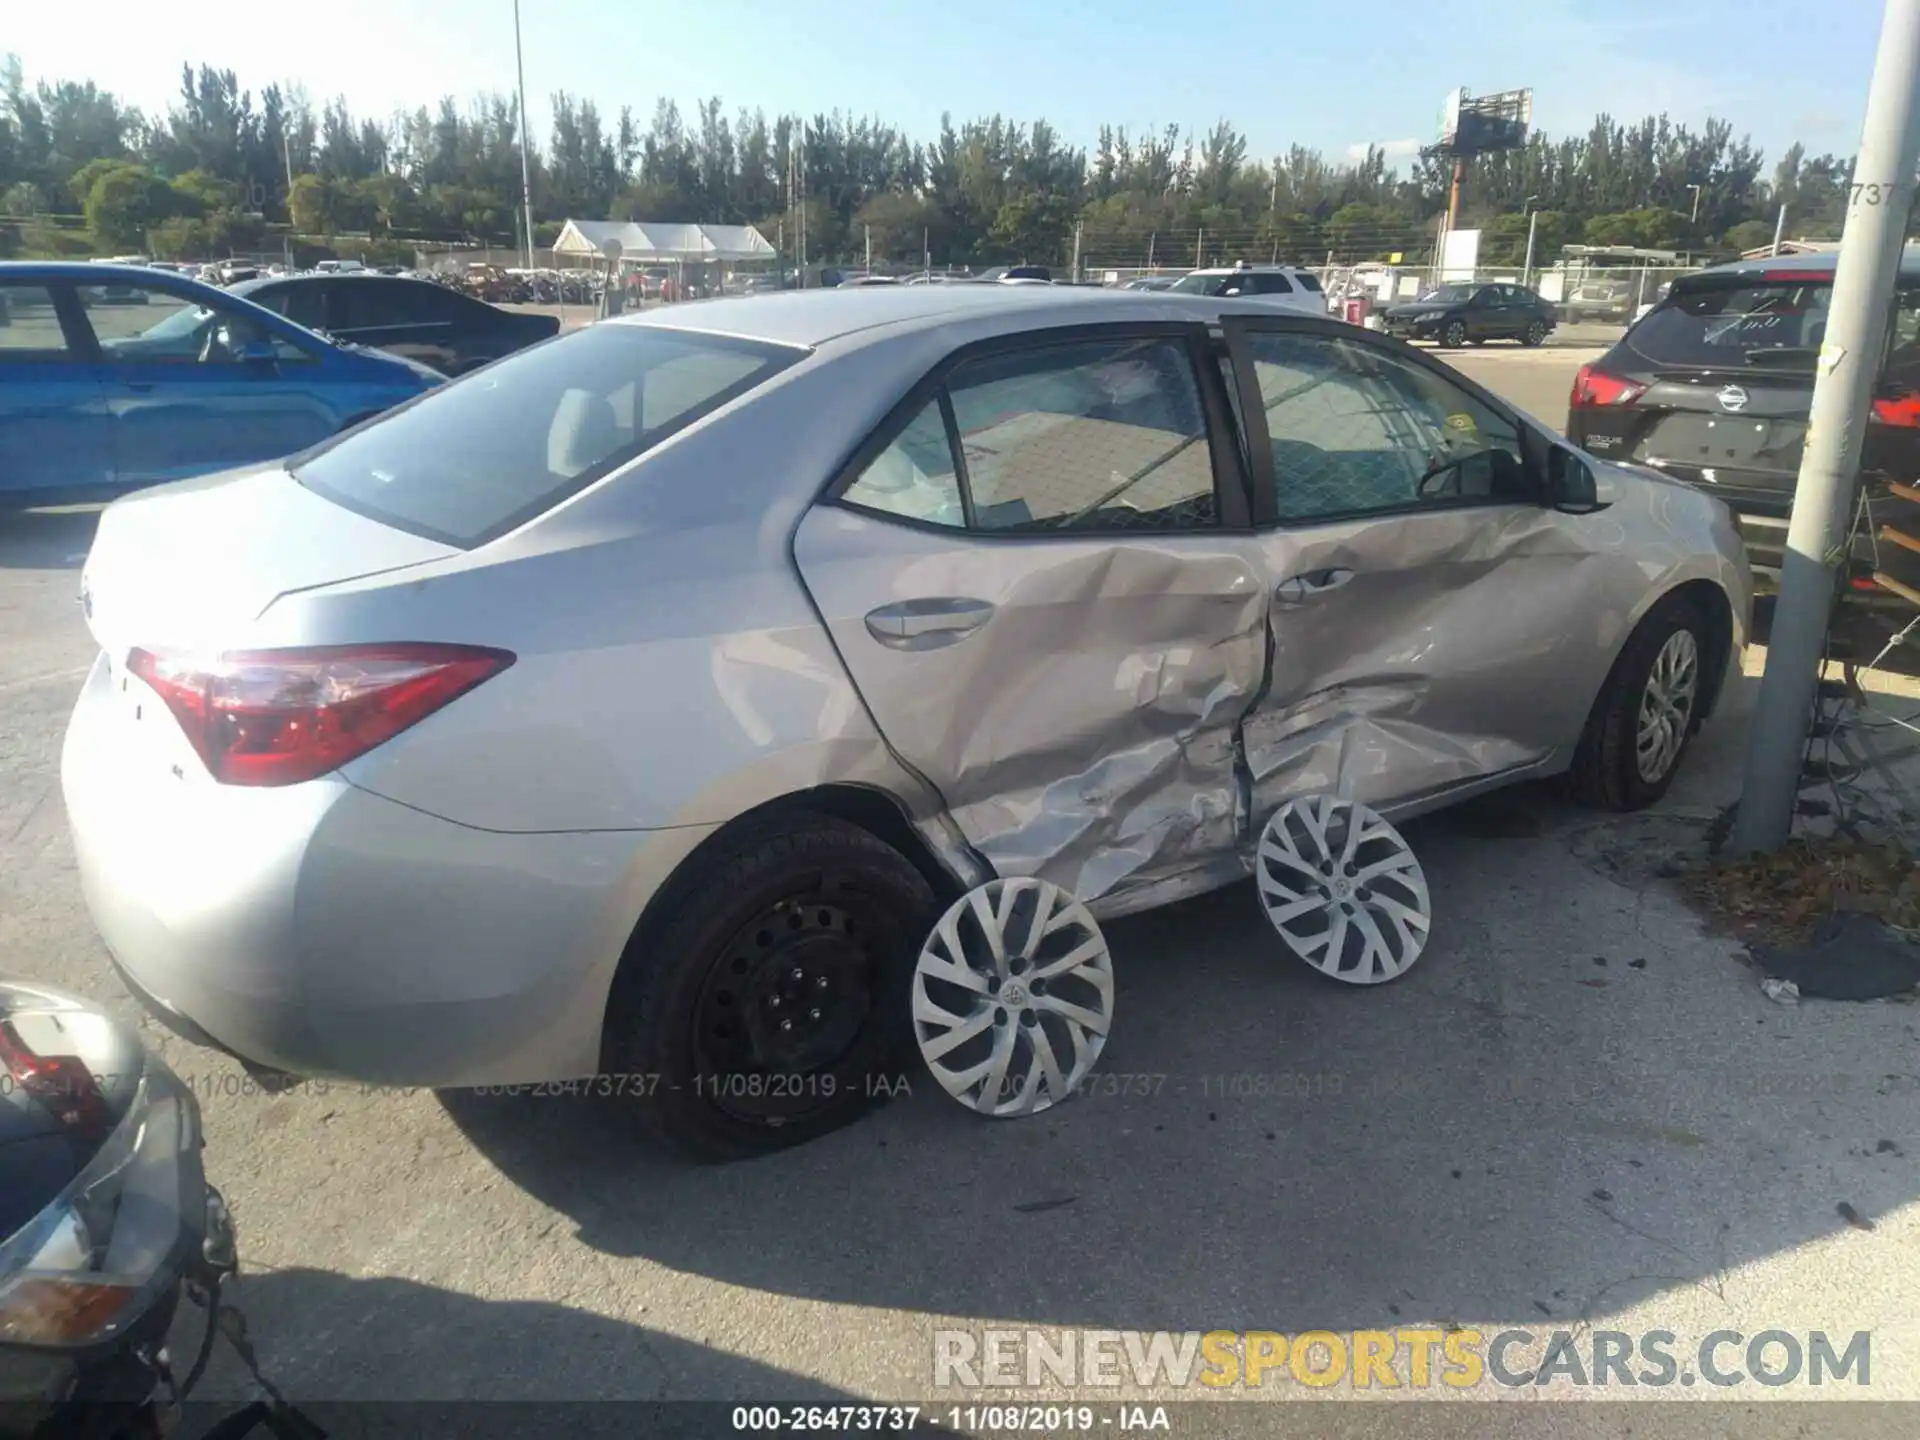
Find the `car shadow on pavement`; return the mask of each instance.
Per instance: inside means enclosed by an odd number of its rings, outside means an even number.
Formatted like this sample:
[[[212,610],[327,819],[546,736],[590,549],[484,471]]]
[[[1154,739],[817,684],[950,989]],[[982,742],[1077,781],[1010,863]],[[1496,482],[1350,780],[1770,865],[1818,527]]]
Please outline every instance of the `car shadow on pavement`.
[[[297,1268],[244,1274],[235,1292],[267,1378],[333,1437],[449,1435],[488,1437],[526,1434],[714,1436],[735,1430],[727,1412],[672,1404],[692,1400],[764,1403],[851,1404],[861,1399],[808,1377],[761,1364],[693,1340],[557,1303],[487,1299],[392,1277],[355,1278],[323,1270]],[[222,1345],[194,1397],[195,1419],[207,1421],[258,1394],[228,1346]],[[186,1306],[171,1339],[176,1354],[194,1355],[202,1333],[203,1312]]]
[[[78,570],[85,562],[101,514],[97,506],[79,509],[33,510],[0,513],[0,569],[47,570]]]
[[[1421,963],[1391,986],[1352,989],[1324,980],[1281,951],[1247,884],[1109,925],[1118,985],[1113,1039],[1086,1093],[1037,1117],[992,1122],[963,1111],[919,1071],[907,1096],[829,1139],[751,1163],[699,1168],[659,1155],[605,1110],[586,1103],[442,1097],[457,1126],[509,1180],[568,1217],[587,1246],[754,1289],[844,1303],[1020,1323],[1151,1329],[1342,1329],[1457,1322],[1549,1328],[1598,1320],[1645,1301],[1721,1319],[1735,1267],[1849,1232],[1837,1204],[1871,1218],[1920,1194],[1909,1072],[1912,1027],[1888,1009],[1772,1005],[1727,940],[1714,938],[1648,866],[1664,834],[1698,832],[1713,812],[1698,801],[1639,817],[1595,816],[1532,786],[1408,826],[1434,898],[1434,936]]]

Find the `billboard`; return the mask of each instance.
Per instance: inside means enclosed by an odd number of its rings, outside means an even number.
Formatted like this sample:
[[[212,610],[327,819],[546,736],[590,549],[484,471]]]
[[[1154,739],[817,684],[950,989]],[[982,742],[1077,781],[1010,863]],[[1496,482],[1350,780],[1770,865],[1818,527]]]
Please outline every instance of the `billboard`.
[[[1456,89],[1443,100],[1440,141],[1426,153],[1455,157],[1469,157],[1523,148],[1530,128],[1533,92],[1530,88],[1472,97],[1463,89]]]

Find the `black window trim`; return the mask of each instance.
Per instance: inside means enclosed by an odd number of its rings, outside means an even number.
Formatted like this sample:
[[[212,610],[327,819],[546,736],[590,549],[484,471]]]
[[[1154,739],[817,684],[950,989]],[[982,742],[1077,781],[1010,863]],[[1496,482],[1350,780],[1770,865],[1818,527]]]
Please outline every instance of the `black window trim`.
[[[1265,532],[1302,530],[1338,523],[1472,509],[1492,509],[1545,504],[1544,469],[1553,442],[1519,412],[1467,376],[1439,364],[1408,344],[1343,322],[1302,315],[1251,316],[1242,314],[1222,317],[1221,325],[1240,394],[1251,467],[1254,529]],[[1247,336],[1253,333],[1295,333],[1348,342],[1386,354],[1465,392],[1514,429],[1522,450],[1522,463],[1539,490],[1532,500],[1495,496],[1416,500],[1400,506],[1344,511],[1290,519],[1280,517],[1270,433]]]
[[[815,354],[811,347],[663,326],[620,327],[696,339],[717,348],[765,356],[768,368],[753,372],[664,424],[643,443],[625,446],[474,537],[465,538],[386,513],[301,476],[300,469],[344,442],[362,427],[356,425],[280,461],[294,482],[336,505],[385,526],[467,552],[478,550],[554,511],[590,487],[651,452],[666,441]],[[427,389],[370,419],[377,422],[387,421],[446,391],[457,381]],[[564,333],[501,359],[515,359],[568,338]],[[571,334],[593,333],[593,326]]]
[[[992,337],[962,345],[937,362],[851,451],[816,498],[816,504],[832,504],[874,519],[948,537],[1017,543],[1126,537],[1177,537],[1252,532],[1251,492],[1207,323],[1125,321],[1043,327]],[[964,455],[946,384],[953,372],[971,360],[1023,351],[1060,348],[1096,341],[1123,341],[1131,339],[1181,341],[1201,403],[1214,483],[1216,518],[1211,526],[1004,530],[977,528]],[[934,400],[938,399],[963,503],[963,528],[903,515],[846,499],[846,491]]]

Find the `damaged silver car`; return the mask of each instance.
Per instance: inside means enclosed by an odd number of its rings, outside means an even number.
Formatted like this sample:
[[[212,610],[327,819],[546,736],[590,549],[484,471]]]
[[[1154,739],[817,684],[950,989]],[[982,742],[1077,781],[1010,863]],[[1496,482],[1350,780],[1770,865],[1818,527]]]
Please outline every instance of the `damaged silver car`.
[[[1440,363],[1358,328],[1219,298],[962,285],[727,299],[599,324],[503,361],[287,462],[148,491],[106,511],[82,580],[86,614],[102,649],[69,726],[62,778],[89,908],[127,983],[162,1020],[260,1070],[439,1087],[543,1084],[624,1097],[657,1134],[699,1155],[738,1156],[814,1137],[873,1103],[912,1046],[907,1004],[915,955],[945,901],[997,877],[1045,880],[1104,920],[1246,877],[1262,825],[1288,800],[1337,795],[1396,819],[1518,780],[1561,773],[1591,802],[1633,809],[1663,793],[1745,639],[1749,577],[1727,510],[1696,491],[1591,459]]]

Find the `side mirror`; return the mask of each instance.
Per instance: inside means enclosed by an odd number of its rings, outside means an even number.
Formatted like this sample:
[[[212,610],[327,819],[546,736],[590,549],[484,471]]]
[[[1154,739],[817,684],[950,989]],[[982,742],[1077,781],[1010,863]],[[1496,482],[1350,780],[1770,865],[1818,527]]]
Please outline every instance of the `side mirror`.
[[[1606,507],[1600,498],[1598,483],[1591,465],[1573,449],[1564,445],[1554,445],[1549,454],[1547,469],[1548,487],[1548,504],[1553,508],[1567,513],[1580,514],[1592,513]]]

